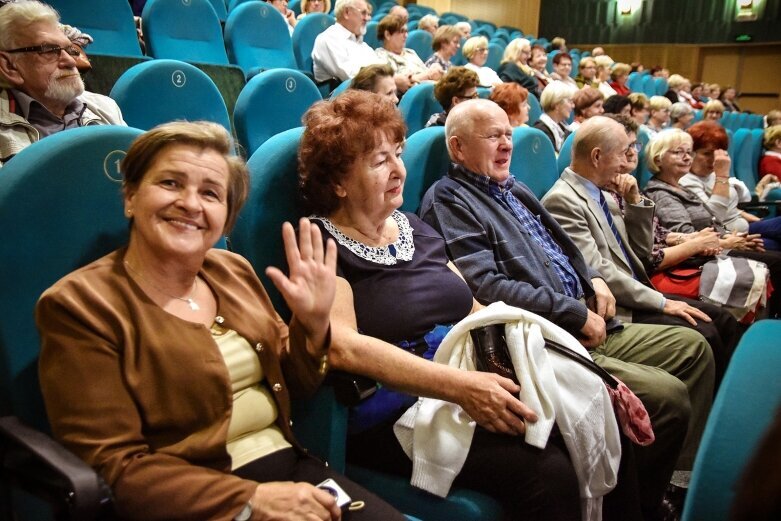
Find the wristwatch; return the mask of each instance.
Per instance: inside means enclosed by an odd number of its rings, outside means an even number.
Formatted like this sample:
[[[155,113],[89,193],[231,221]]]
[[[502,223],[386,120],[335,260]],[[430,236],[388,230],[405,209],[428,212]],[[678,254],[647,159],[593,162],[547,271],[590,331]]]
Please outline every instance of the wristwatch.
[[[251,503],[247,502],[243,509],[233,518],[233,521],[249,521],[252,517],[253,511]]]

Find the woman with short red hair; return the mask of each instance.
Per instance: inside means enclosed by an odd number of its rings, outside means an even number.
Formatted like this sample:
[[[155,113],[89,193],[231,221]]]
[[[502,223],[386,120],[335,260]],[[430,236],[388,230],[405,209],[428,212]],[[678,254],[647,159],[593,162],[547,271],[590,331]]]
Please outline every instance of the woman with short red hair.
[[[516,83],[510,82],[496,86],[490,96],[490,99],[496,103],[507,113],[511,125],[512,127],[527,126],[529,115],[528,90]]]

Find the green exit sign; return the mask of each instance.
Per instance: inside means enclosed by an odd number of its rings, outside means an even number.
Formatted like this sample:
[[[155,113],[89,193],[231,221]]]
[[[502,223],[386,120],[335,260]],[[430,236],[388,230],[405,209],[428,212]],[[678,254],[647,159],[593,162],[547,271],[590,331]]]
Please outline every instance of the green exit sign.
[[[738,42],[749,42],[753,39],[752,35],[748,34],[740,34],[735,37],[735,41]]]

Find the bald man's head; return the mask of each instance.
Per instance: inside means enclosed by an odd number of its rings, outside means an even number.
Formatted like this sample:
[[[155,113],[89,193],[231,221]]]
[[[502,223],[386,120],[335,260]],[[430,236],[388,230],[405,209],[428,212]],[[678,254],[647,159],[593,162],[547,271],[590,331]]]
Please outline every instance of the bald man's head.
[[[629,137],[621,124],[612,119],[602,116],[596,116],[587,120],[577,129],[572,146],[572,161],[571,168],[578,174],[590,180],[602,188],[610,183],[615,177],[625,169],[627,160],[626,153],[630,143]]]
[[[457,105],[449,112],[445,127],[448,151],[452,160],[477,174],[488,176],[501,183],[509,177],[510,160],[512,153],[512,129],[505,111],[494,102],[483,99],[467,100]]]

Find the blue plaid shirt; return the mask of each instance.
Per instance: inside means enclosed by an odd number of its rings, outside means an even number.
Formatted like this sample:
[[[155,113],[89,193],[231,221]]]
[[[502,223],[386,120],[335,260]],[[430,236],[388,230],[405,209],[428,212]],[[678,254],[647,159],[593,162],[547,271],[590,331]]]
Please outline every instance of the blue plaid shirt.
[[[488,194],[511,213],[529,233],[545,252],[553,264],[554,270],[559,277],[564,287],[564,292],[567,296],[578,299],[583,296],[583,290],[576,272],[559,245],[540,222],[539,217],[532,214],[510,191],[515,181],[514,177],[510,175],[503,187],[487,176],[473,174],[465,169],[458,169],[476,186]]]

